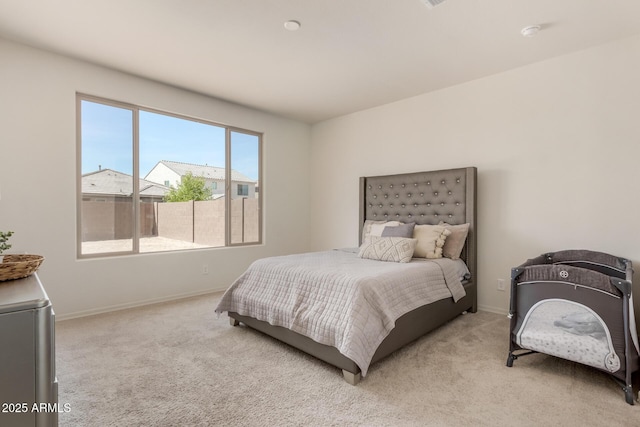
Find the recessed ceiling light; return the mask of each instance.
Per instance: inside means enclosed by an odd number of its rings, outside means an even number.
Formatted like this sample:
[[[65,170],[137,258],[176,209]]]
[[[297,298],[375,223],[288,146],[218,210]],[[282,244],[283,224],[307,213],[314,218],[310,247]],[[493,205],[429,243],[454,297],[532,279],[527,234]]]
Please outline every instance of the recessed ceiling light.
[[[423,1],[427,7],[432,8],[444,2],[446,0],[423,0]]]
[[[300,22],[299,22],[295,20],[289,20],[284,23],[285,30],[286,29],[290,31],[294,31],[298,30],[301,26]]]
[[[524,28],[521,30],[521,34],[525,37],[531,37],[535,35],[541,30],[541,26],[539,25],[534,25],[532,26],[528,26]]]

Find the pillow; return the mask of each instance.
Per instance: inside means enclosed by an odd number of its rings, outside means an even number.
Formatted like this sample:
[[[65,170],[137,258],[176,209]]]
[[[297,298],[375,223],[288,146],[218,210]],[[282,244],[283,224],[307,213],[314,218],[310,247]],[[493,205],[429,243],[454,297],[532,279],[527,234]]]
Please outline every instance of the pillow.
[[[357,257],[367,259],[405,263],[411,261],[417,241],[411,238],[393,237],[384,237],[370,236],[361,246]]]
[[[366,241],[369,236],[374,236],[381,237],[382,232],[386,226],[397,226],[401,224],[400,222],[396,221],[383,221],[366,220],[363,226],[362,237],[362,242]]]
[[[387,225],[382,232],[381,237],[399,237],[412,238],[415,225],[415,221],[414,223],[401,224],[397,226],[391,226]]]
[[[446,257],[452,259],[459,259],[463,249],[468,233],[470,225],[469,223],[458,225],[451,225],[441,221],[440,225],[451,231],[451,234],[447,237],[442,250],[443,257]]]
[[[442,258],[442,249],[445,243],[447,236],[451,234],[451,231],[440,225],[415,225],[413,238],[418,240],[415,249],[414,256],[417,257],[434,259],[435,258]]]
[[[371,229],[372,225],[377,224],[382,224],[386,222],[387,221],[381,221],[365,220],[364,224],[363,224],[361,240],[363,243],[371,233]]]

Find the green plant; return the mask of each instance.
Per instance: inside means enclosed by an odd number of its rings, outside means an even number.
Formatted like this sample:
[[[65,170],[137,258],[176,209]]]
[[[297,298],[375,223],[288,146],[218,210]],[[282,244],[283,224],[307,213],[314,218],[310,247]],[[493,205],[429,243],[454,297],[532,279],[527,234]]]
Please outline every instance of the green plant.
[[[12,245],[7,243],[7,242],[13,234],[12,230],[7,232],[0,232],[0,255],[4,251],[11,248]]]
[[[164,198],[164,202],[183,202],[192,200],[197,201],[210,200],[212,197],[212,190],[206,186],[206,180],[202,177],[195,177],[189,171],[186,175],[182,176],[181,182],[176,188],[172,186],[167,194]]]

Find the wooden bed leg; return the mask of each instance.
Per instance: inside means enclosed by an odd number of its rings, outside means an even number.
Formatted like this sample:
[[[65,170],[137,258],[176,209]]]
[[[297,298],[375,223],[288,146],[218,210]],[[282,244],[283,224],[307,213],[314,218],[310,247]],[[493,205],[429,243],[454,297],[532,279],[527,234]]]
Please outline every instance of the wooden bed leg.
[[[232,317],[229,317],[229,322],[231,326],[237,326],[241,323],[238,320]]]
[[[343,369],[342,372],[343,372],[343,376],[346,382],[354,386],[358,384],[360,382],[361,378],[361,373],[359,372],[355,374],[346,370]]]

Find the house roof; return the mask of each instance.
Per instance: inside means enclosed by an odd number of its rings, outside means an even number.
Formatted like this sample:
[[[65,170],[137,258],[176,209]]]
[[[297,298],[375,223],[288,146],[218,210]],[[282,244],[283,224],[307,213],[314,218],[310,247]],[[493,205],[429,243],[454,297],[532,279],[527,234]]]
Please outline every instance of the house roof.
[[[133,176],[110,169],[103,169],[82,175],[82,194],[95,194],[115,196],[122,195],[129,196],[133,191]],[[169,191],[169,187],[142,179],[139,180],[140,196],[157,196],[162,197]]]
[[[224,181],[225,179],[225,168],[206,165],[201,165],[179,162],[162,160],[158,164],[163,164],[181,176],[185,175],[190,172],[195,177],[202,177],[209,179]],[[231,176],[232,181],[241,182],[256,183],[256,181],[237,171],[232,169],[231,173],[232,177]]]

